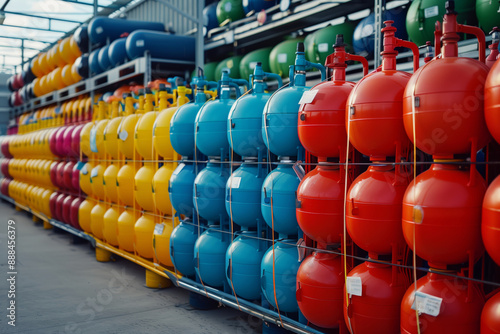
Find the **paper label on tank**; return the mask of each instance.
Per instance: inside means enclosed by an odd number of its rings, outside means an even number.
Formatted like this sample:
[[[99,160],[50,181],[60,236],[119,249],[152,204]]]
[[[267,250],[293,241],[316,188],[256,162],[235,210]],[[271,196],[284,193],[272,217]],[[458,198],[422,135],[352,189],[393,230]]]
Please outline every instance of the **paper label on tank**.
[[[358,296],[362,296],[362,284],[361,277],[347,277],[346,284],[346,289],[348,294]]]
[[[229,183],[230,181],[230,186],[231,188],[235,188],[235,189],[239,188],[241,181],[241,177],[235,177],[231,176],[230,180]]]
[[[83,175],[87,175],[88,174],[87,165],[84,165],[82,169],[81,168],[81,172]]]
[[[258,62],[250,62],[249,64],[249,68],[252,70],[254,70]]]
[[[98,171],[97,167],[96,167],[92,169],[91,174],[91,178],[97,177],[98,175]]]
[[[425,18],[429,18],[434,17],[439,15],[439,10],[438,6],[433,6],[424,9],[424,16]]]
[[[154,234],[157,235],[161,235],[163,232],[164,228],[164,224],[162,223],[160,224],[156,224],[154,231]]]
[[[281,53],[283,54],[278,54],[277,61],[278,59],[278,63],[287,63],[287,54],[285,53]]]
[[[145,40],[137,40],[136,43],[136,47],[144,47],[145,42],[143,41]]]
[[[438,316],[440,312],[440,308],[442,303],[442,298],[437,297],[421,292],[415,292],[415,298],[412,307],[413,310],[417,310],[421,314],[427,314],[433,316]]]
[[[103,28],[100,26],[95,29],[95,30],[97,34],[101,34],[103,32]]]
[[[128,135],[127,131],[126,130],[122,130],[119,134],[119,139],[122,139],[120,140],[125,141],[127,139]]]
[[[224,9],[226,12],[230,12],[232,9],[232,4],[229,2],[227,2],[226,4],[225,2]]]
[[[313,102],[315,97],[318,92],[318,90],[310,90],[304,92],[298,104],[306,104],[311,103]]]
[[[96,130],[97,130],[95,126],[91,129],[90,134],[90,148],[92,152],[96,153],[98,152],[96,144]]]
[[[319,44],[318,45],[318,51],[321,52],[326,52],[328,51],[328,47],[329,47],[328,43],[321,43]]]

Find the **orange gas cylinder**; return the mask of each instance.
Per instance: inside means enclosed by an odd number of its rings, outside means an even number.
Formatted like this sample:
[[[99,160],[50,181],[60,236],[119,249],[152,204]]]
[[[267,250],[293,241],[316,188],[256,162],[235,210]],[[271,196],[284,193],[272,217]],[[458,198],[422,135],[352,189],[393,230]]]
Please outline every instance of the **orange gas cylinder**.
[[[326,328],[338,328],[343,325],[343,306],[344,272],[344,266],[341,257],[335,254],[320,251],[316,251],[304,260],[298,269],[296,281],[296,297],[299,308],[308,321],[319,327]]]
[[[500,334],[500,293],[497,293],[488,300],[484,306],[481,316],[481,330],[480,334]]]
[[[483,93],[489,68],[484,64],[485,58],[485,36],[481,29],[475,27],[457,24],[457,14],[454,10],[454,1],[448,1],[446,12],[443,19],[443,35],[441,39],[443,44],[441,51],[442,57],[429,62],[414,73],[404,92],[404,124],[406,132],[419,149],[438,158],[450,157],[454,154],[474,154],[491,140],[486,124],[484,114]],[[470,58],[458,57],[458,32],[476,35],[479,41],[479,61]]]
[[[91,224],[90,222],[91,233],[97,238],[101,240],[103,240],[104,215],[106,211],[106,209],[105,205],[101,202],[97,202],[92,209],[91,214]]]
[[[131,208],[126,208],[120,215],[118,218],[117,227],[117,235],[119,248],[129,252],[134,252],[134,241],[135,235],[134,228],[138,217],[138,213]]]
[[[440,308],[428,308],[420,312],[418,320],[420,327],[420,332],[417,327],[416,311],[411,307],[414,303],[415,288],[412,284],[408,289],[401,304],[401,334],[415,334],[419,333],[432,334],[441,334],[445,333],[462,334],[466,334],[479,333],[480,325],[481,311],[485,302],[484,297],[478,286],[471,282],[469,283],[462,279],[438,274],[439,273],[430,273],[417,281],[417,292],[427,294],[425,295],[420,295],[421,300],[432,299],[432,305],[437,305],[440,301]],[[433,313],[428,314],[424,312]]]
[[[347,230],[353,241],[360,247],[371,254],[371,258],[376,258],[375,254],[390,254],[394,251],[405,246],[405,242],[401,225],[402,207],[402,200],[408,185],[409,176],[390,165],[372,165],[352,183],[347,196],[346,220]]]
[[[343,220],[344,190],[345,186],[344,177],[345,173],[336,166],[329,166],[320,163],[317,167],[306,175],[302,180],[297,190],[296,216],[299,225],[303,232],[313,240],[323,243],[338,243],[342,240],[343,232]]]
[[[384,264],[369,262],[365,262],[352,270],[348,275],[348,279],[355,278],[361,281],[361,295],[349,294],[348,296],[348,291],[344,293],[344,315],[345,321],[351,333],[362,334],[398,334],[400,327],[400,310],[401,302],[410,283],[403,273],[399,269],[388,264]]]
[[[345,126],[345,111],[347,99],[351,91],[355,84],[345,80],[346,65],[346,61],[353,60],[359,61],[363,64],[365,76],[368,70],[368,61],[363,57],[349,54],[345,52],[345,45],[343,42],[343,35],[337,35],[336,43],[334,46],[334,53],[328,56],[326,62],[326,66],[334,72],[331,80],[320,83],[312,88],[308,94],[314,94],[312,101],[302,104],[299,111],[298,130],[299,139],[305,149],[313,155],[321,158],[332,157],[337,157],[345,155],[346,151],[347,136]]]
[[[487,126],[490,132],[496,141],[500,144],[500,59],[497,59],[490,71],[486,80],[484,94],[485,118]]]
[[[102,232],[104,240],[108,243],[114,246],[118,246],[118,238],[117,234],[118,224],[118,219],[120,215],[119,209],[115,206],[111,206],[104,214],[103,219],[103,223]]]
[[[411,76],[408,72],[396,71],[396,57],[399,53],[394,49],[399,46],[412,49],[414,60],[414,71],[418,68],[419,51],[417,46],[413,43],[401,40],[395,37],[396,28],[392,26],[393,21],[385,21],[385,26],[382,30],[384,37],[381,68],[359,80],[351,92],[346,107],[346,127],[348,127],[349,139],[353,146],[363,154],[369,156],[376,161],[384,161],[387,157],[398,156],[407,146],[409,142],[404,129],[402,114],[402,104],[404,89]]]
[[[482,231],[482,237],[486,250],[492,259],[500,266],[500,187],[500,175],[490,184],[484,197],[482,213],[482,223],[481,227]]]
[[[135,236],[135,249],[140,256],[147,259],[154,259],[153,239],[153,235],[155,228],[155,223],[152,215],[144,212],[142,216],[139,218],[135,224],[134,230]]]
[[[473,262],[483,254],[483,247],[481,239],[481,211],[483,198],[486,191],[486,182],[473,166],[470,171],[464,170],[457,165],[445,164],[433,164],[429,170],[421,174],[409,185],[403,199],[403,233],[408,245],[415,250],[417,255],[428,262],[432,268],[446,268],[447,264],[461,264],[469,260]]]

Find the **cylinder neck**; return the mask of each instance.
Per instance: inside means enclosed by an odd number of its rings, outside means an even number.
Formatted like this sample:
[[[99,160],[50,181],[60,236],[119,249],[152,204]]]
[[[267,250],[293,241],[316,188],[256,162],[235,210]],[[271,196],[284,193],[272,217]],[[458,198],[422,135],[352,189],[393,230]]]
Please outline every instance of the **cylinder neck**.
[[[452,57],[458,57],[458,42],[460,38],[457,33],[458,29],[457,18],[457,13],[453,10],[446,12],[443,18],[443,23],[442,50],[442,54],[443,58]]]
[[[384,35],[383,42],[383,51],[381,52],[382,58],[382,70],[385,71],[396,70],[396,57],[399,53],[395,50],[397,42],[397,38],[395,36],[396,28],[392,26],[393,21],[385,21],[386,26],[382,30]]]

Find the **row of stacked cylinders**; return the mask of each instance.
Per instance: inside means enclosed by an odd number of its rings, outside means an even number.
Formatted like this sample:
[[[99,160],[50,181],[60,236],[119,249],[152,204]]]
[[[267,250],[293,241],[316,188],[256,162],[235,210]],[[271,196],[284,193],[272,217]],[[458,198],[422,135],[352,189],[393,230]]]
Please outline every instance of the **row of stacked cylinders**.
[[[418,322],[412,306],[416,291],[402,271],[391,265],[370,261],[352,269],[339,254],[345,250],[344,220],[349,237],[374,260],[387,256],[394,260],[406,244],[433,269],[444,270],[450,265],[472,264],[483,255],[483,245],[499,265],[500,253],[494,241],[497,202],[493,196],[500,181],[493,182],[486,194],[487,184],[473,164],[469,169],[454,163],[453,156],[466,154],[475,161],[475,153],[489,142],[491,133],[498,142],[500,138],[494,120],[500,66],[498,60],[486,81],[489,69],[479,61],[457,57],[455,39],[443,37],[443,57],[427,63],[412,75],[396,70],[395,46],[414,47],[395,38],[389,21],[384,29],[383,67],[355,83],[345,81],[345,60],[363,60],[346,53],[340,38],[327,62],[333,78],[310,89],[305,82],[305,67],[314,66],[325,72],[321,65],[308,63],[300,45],[289,86],[269,95],[264,78],[280,79],[256,66],[252,82],[252,92],[236,100],[247,81],[230,79],[226,72],[218,84],[205,81],[201,75],[194,82],[194,92],[172,82],[171,90],[159,89],[156,110],[152,93],[139,96],[137,111],[132,96],[126,96],[121,117],[118,102],[95,104],[93,121],[8,138],[4,154],[15,158],[2,165],[2,173],[16,181],[2,181],[2,191],[18,201],[94,235],[109,244],[178,271],[185,276],[249,300],[257,300],[293,318],[298,311],[311,323],[322,328],[347,327],[352,333],[417,333],[417,322],[429,333],[477,333],[484,297],[480,289],[462,279],[431,273],[417,281],[417,291],[439,297],[447,286],[455,286],[453,308],[445,304],[437,317],[422,313]],[[408,154],[411,141],[422,151],[435,157],[436,164],[413,180],[408,168],[395,164]],[[352,147],[373,161],[366,172],[353,179],[353,169],[346,164],[353,155]],[[316,250],[301,262],[297,255],[297,239],[303,236],[316,242]],[[304,149],[318,158],[318,165],[303,177],[294,162],[304,159]],[[344,289],[345,270],[348,278],[361,279],[362,288],[359,296]],[[215,95],[211,88],[217,88],[218,99],[207,102],[207,95]],[[460,73],[462,80],[449,82],[452,73]],[[468,101],[486,91],[486,112],[481,97]],[[194,94],[194,101],[186,104],[188,94]],[[59,162],[50,161],[54,155],[61,158]],[[54,184],[61,192],[51,192]],[[453,21],[452,12],[444,18]],[[451,110],[444,118],[442,110]],[[481,209],[483,232],[481,237]]]

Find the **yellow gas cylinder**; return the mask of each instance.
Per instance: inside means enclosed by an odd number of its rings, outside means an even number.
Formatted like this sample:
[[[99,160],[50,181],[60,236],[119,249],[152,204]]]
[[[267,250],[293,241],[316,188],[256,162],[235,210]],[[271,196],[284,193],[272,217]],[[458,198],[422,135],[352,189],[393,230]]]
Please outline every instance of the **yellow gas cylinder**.
[[[46,52],[45,52],[41,54],[39,60],[40,68],[42,71],[44,76],[48,74],[51,70],[48,64],[47,56],[48,58],[48,56]]]
[[[135,236],[135,249],[138,254],[142,257],[148,259],[154,259],[153,238],[153,233],[155,228],[155,224],[154,217],[150,213],[144,212],[140,218],[139,218],[135,224],[134,230]]]
[[[82,54],[74,38],[74,35],[72,35],[70,39],[70,43],[69,44],[71,52],[72,50],[73,56],[75,60],[82,55]]]
[[[107,197],[107,201],[110,201],[114,203],[118,203],[118,197],[117,176],[119,171],[119,167],[116,163],[112,163],[106,168],[104,172],[103,179],[106,197]]]
[[[95,237],[101,240],[103,240],[104,215],[106,211],[106,208],[103,202],[97,202],[92,209],[91,214],[91,225],[90,223],[91,232]]]
[[[31,70],[32,72],[37,78],[43,75],[43,73],[40,68],[39,60],[40,54],[34,58],[31,64]]]
[[[155,173],[154,163],[145,163],[136,173],[134,178],[135,190],[135,196],[137,204],[144,210],[149,211],[154,211],[155,208],[154,203],[152,184]]]
[[[71,64],[68,64],[64,66],[61,73],[62,80],[65,86],[69,86],[75,83],[71,70],[72,66]]]
[[[79,184],[82,191],[89,196],[92,196],[93,191],[91,181],[91,172],[94,168],[94,167],[92,162],[87,162],[82,168],[80,171]]]
[[[118,194],[119,200],[123,202],[127,206],[134,206],[134,180],[135,172],[138,168],[134,164],[133,162],[128,162],[119,169],[117,176],[117,180]]]
[[[134,133],[134,138],[136,150],[139,155],[145,160],[153,160],[155,156],[154,148],[153,143],[153,126],[155,122],[158,112],[154,110],[154,96],[149,88],[147,88],[145,96],[144,113],[137,122]]]
[[[173,264],[170,255],[170,237],[173,230],[178,223],[177,219],[176,217],[174,222],[172,219],[164,220],[155,226],[153,237],[153,244],[155,255],[158,261],[164,266],[173,267]]]
[[[96,203],[96,201],[90,198],[87,198],[80,204],[78,216],[79,214],[79,223],[82,230],[88,233],[92,233],[91,228],[91,213]]]
[[[53,51],[53,61],[56,67],[60,68],[64,67],[67,63],[63,58],[61,53],[60,53],[59,49],[61,42],[61,41],[59,42],[51,48],[55,51]]]
[[[81,131],[80,136],[80,150],[85,156],[89,157],[93,154],[92,153],[90,145],[90,133],[93,127],[93,123],[91,122],[87,122],[89,123],[85,124]]]
[[[81,81],[82,77],[79,75],[77,66],[76,62],[69,66],[71,66],[70,72],[72,77],[72,79],[74,83],[79,83],[77,82]]]
[[[72,37],[70,36],[65,38],[64,38],[59,45],[58,50],[61,57],[67,64],[71,64],[75,61],[78,56],[76,56],[71,48],[71,43]]]
[[[41,79],[37,77],[33,81],[33,92],[37,98],[43,95],[43,93],[42,89],[40,85],[41,85]]]
[[[58,67],[52,71],[52,86],[57,90],[62,89],[66,87],[66,85],[63,80],[62,73],[62,68],[60,67]]]
[[[50,196],[52,192],[52,191],[48,189],[45,189],[42,194],[42,203],[43,201],[41,212],[50,218],[51,217],[50,206]]]
[[[24,194],[24,202],[28,207],[32,208],[34,204],[33,199],[33,194],[32,192],[35,186],[30,184],[27,184]]]
[[[136,222],[138,217],[138,213],[132,208],[126,208],[120,215],[118,218],[117,228],[118,232],[118,236],[117,236],[119,248],[126,251],[130,252],[134,252],[134,243],[135,233],[134,231]]]
[[[93,127],[90,132],[90,145],[91,151],[95,154],[97,158],[103,160],[106,158],[105,153],[104,141],[103,139],[104,135],[104,131],[109,121],[107,117],[108,111],[108,105],[103,101],[99,101],[98,105],[94,107],[97,113],[97,117]]]
[[[191,90],[183,86],[179,86],[174,92],[174,100],[175,106],[169,108],[165,107],[162,107],[162,100],[168,97],[168,92],[159,91],[160,101],[160,112],[153,126],[153,143],[156,150],[157,154],[167,160],[178,160],[178,154],[173,150],[170,139],[170,126],[171,118],[180,106],[190,101],[185,95],[191,93]]]
[[[118,246],[118,237],[117,233],[118,227],[118,219],[120,215],[120,212],[117,206],[111,206],[105,213],[103,219],[103,226],[102,231],[104,239],[106,242],[114,246]]]
[[[175,168],[175,164],[170,162],[171,163],[164,163],[164,165],[156,171],[152,180],[153,188],[154,205],[155,205],[157,209],[165,215],[172,215],[174,214],[170,199],[169,192],[169,180],[173,173]]]
[[[111,111],[112,109],[111,117],[104,131],[103,136],[104,146],[107,154],[111,155],[111,158],[116,160],[120,158],[119,156],[118,143],[118,129],[123,118],[122,116],[119,116],[119,102],[114,100],[111,104]]]
[[[92,194],[101,200],[104,200],[105,198],[104,177],[105,165],[101,163],[100,163],[96,165],[95,165],[93,169],[90,171],[90,181],[92,190]]]
[[[129,105],[133,105],[133,98],[129,95],[125,98],[126,108],[126,115],[122,121],[119,127],[118,131],[119,137],[118,146],[121,153],[128,159],[139,158],[135,156],[134,137],[134,133],[136,125],[143,113],[144,101],[144,96],[141,94],[139,97],[139,106],[138,110],[134,114],[133,107],[131,110]]]

